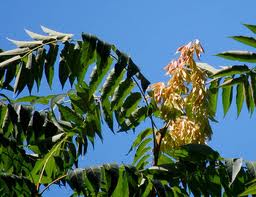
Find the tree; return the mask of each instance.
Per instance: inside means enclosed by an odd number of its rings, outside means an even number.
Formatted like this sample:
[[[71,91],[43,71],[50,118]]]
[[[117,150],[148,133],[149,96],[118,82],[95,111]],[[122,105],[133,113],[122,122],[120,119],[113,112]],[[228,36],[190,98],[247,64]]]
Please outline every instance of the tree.
[[[198,60],[203,49],[198,39],[179,48],[180,56],[168,64],[166,70],[171,79],[166,83],[161,82],[151,85],[131,58],[111,44],[105,42],[94,36],[83,33],[82,40],[74,40],[73,35],[59,32],[43,27],[41,28],[47,35],[42,35],[26,30],[26,32],[34,41],[21,41],[11,40],[18,48],[7,51],[1,51],[0,56],[1,103],[0,108],[1,135],[0,140],[0,189],[2,196],[39,196],[53,184],[69,184],[74,192],[73,196],[81,194],[88,196],[144,196],[202,196],[232,196],[256,194],[255,171],[256,163],[242,160],[241,158],[227,159],[221,157],[218,152],[206,145],[206,141],[210,139],[212,133],[210,122],[214,120],[219,89],[222,89],[222,103],[225,115],[229,109],[234,93],[236,93],[237,115],[239,115],[244,101],[250,113],[253,113],[256,102],[255,69],[245,65],[237,65],[218,70],[205,63],[196,63],[194,55]],[[79,168],[79,158],[86,153],[89,142],[93,147],[96,135],[102,139],[102,122],[105,122],[113,133],[133,130],[145,120],[149,122],[143,130],[139,132],[130,149],[135,151],[133,164],[103,164],[99,166],[83,169]],[[35,85],[40,93],[42,76],[44,71],[49,88],[51,88],[55,72],[57,66],[62,89],[68,80],[72,89],[61,94],[40,96],[30,94]],[[246,62],[256,62],[256,54],[252,52],[238,51],[228,51],[217,55],[224,58]],[[256,47],[256,41],[253,37],[233,36],[234,39],[250,46]],[[26,86],[30,95],[15,99],[11,99],[7,96],[12,92],[17,95],[23,92]],[[244,25],[255,33],[256,25]],[[86,77],[91,70],[89,81]],[[236,91],[232,90],[236,85]]]

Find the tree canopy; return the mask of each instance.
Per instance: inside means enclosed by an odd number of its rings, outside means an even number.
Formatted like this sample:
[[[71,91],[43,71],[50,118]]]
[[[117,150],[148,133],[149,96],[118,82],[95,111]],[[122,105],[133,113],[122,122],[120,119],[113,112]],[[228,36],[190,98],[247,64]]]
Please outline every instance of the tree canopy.
[[[151,84],[138,67],[133,59],[120,50],[115,45],[108,43],[93,35],[82,33],[80,40],[75,40],[72,34],[59,32],[42,26],[43,35],[26,30],[32,41],[21,41],[9,39],[17,48],[10,50],[1,50],[0,55],[0,158],[0,192],[2,196],[40,196],[54,184],[68,184],[74,192],[73,197],[82,194],[86,196],[161,196],[225,196],[245,196],[256,193],[256,161],[245,161],[240,158],[223,158],[218,152],[207,145],[212,136],[211,122],[215,121],[215,115],[218,102],[218,94],[221,94],[224,116],[228,112],[234,95],[238,117],[245,102],[249,113],[253,114],[256,103],[256,79],[255,68],[250,64],[256,62],[256,53],[248,51],[226,51],[217,55],[223,58],[238,61],[243,63],[219,69],[214,68],[207,63],[200,62],[200,56],[204,51],[200,42],[196,40],[178,48],[179,57],[168,64],[165,69],[169,78],[168,82],[162,82]],[[114,163],[108,163],[92,167],[80,168],[79,159],[87,153],[88,146],[94,146],[95,137],[103,138],[103,129],[102,124],[106,124],[113,133],[129,132],[136,129],[137,136],[130,149],[135,152],[132,163],[118,165]],[[56,77],[60,81],[63,91],[69,82],[71,88],[59,94],[40,96],[30,94],[35,87],[40,94],[40,87],[48,85],[50,89]],[[232,36],[234,40],[256,48],[256,41],[254,37],[240,36]],[[245,24],[246,28],[256,34],[256,26]],[[18,96],[27,89],[29,94],[23,97]],[[17,95],[16,99],[9,98],[11,93]],[[44,85],[43,72],[46,79]],[[145,124],[145,119],[150,124]]]

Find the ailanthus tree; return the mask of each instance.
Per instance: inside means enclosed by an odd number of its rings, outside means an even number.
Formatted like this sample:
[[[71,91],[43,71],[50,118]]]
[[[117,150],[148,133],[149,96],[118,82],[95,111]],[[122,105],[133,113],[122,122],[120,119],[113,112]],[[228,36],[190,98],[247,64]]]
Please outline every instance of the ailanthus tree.
[[[218,70],[205,63],[197,62],[204,51],[198,39],[178,48],[179,57],[168,64],[165,68],[170,81],[150,84],[133,60],[115,46],[105,42],[94,36],[83,33],[81,40],[74,40],[72,34],[61,33],[42,26],[44,35],[25,30],[34,41],[23,41],[9,40],[17,46],[16,49],[0,52],[0,86],[1,90],[0,117],[0,196],[40,196],[54,184],[68,184],[74,191],[73,197],[80,194],[87,196],[186,196],[192,194],[196,196],[245,196],[256,193],[256,163],[238,158],[230,159],[223,158],[206,143],[212,136],[211,121],[215,121],[214,117],[216,112],[219,89],[222,89],[222,105],[226,115],[232,101],[232,94],[236,93],[237,115],[240,113],[244,100],[251,114],[254,110],[256,99],[256,78],[255,69],[245,64],[233,66]],[[136,131],[137,136],[130,149],[136,151],[132,164],[105,164],[89,168],[79,168],[79,158],[87,152],[87,147],[94,144],[95,136],[102,138],[102,122],[105,122],[113,133],[133,130],[145,120],[142,131]],[[58,69],[58,77],[63,89],[69,80],[71,89],[61,94],[40,96],[31,95],[32,88],[37,88],[39,94],[43,72],[50,89],[53,84],[55,69]],[[252,63],[256,62],[256,52],[228,51],[218,55],[229,59]],[[256,48],[256,41],[253,37],[233,36],[234,39]],[[18,96],[26,87],[30,95],[23,97]],[[256,25],[244,25],[255,33]],[[16,99],[9,99],[10,92],[18,95]],[[89,80],[85,76],[91,71]],[[232,90],[236,85],[236,91]]]

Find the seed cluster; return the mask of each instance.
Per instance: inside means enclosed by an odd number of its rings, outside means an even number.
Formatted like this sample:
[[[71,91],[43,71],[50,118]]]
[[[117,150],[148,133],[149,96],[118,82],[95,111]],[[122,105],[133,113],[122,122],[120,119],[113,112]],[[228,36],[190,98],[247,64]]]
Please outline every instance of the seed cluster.
[[[179,58],[170,62],[165,68],[170,78],[167,84],[160,82],[154,84],[149,87],[152,91],[151,99],[154,99],[160,111],[161,118],[164,120],[167,126],[167,132],[162,140],[161,149],[168,149],[191,143],[198,144],[205,144],[211,137],[212,131],[208,121],[209,113],[207,108],[208,102],[206,85],[205,85],[207,77],[205,72],[199,68],[198,68],[194,59],[194,53],[200,60],[200,54],[204,51],[199,41],[196,40],[181,47],[176,51],[180,53]],[[160,136],[158,132],[157,137]]]

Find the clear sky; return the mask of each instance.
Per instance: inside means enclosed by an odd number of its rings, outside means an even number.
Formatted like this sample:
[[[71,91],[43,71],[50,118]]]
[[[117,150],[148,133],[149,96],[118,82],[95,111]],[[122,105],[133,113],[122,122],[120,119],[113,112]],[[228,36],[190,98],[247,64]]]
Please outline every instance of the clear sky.
[[[17,0],[2,0],[0,7],[1,26],[0,31],[0,48],[7,49],[15,48],[5,39],[7,37],[19,40],[26,40],[30,38],[24,33],[24,28],[41,33],[40,24],[62,32],[73,33],[78,39],[81,32],[91,33],[115,45],[131,56],[152,83],[167,79],[162,68],[172,59],[177,48],[181,45],[198,38],[206,51],[201,60],[216,67],[235,64],[235,62],[226,61],[213,55],[219,52],[234,49],[241,49],[256,50],[244,46],[228,38],[233,35],[253,35],[243,27],[242,23],[256,24],[256,0],[217,0],[213,1],[199,0],[163,0],[159,1],[147,0],[101,0],[77,0],[73,1],[61,0],[27,0],[23,1]],[[220,152],[223,157],[242,157],[248,160],[256,160],[256,144],[255,115],[250,117],[245,106],[240,117],[236,119],[236,113],[233,102],[232,108],[224,119],[222,110],[219,104],[217,116],[218,124],[212,124],[214,135],[209,145]],[[90,149],[88,155],[84,157],[80,167],[95,165],[105,162],[122,162],[126,163],[132,161],[129,157],[125,156],[135,135],[131,133],[114,135],[107,129],[104,133],[104,140],[103,144],[98,140],[94,151]],[[70,196],[70,190],[66,189],[62,191],[55,187],[52,191],[46,192],[44,196]],[[61,92],[59,82],[55,81],[54,91]],[[50,92],[42,88],[45,94]]]

